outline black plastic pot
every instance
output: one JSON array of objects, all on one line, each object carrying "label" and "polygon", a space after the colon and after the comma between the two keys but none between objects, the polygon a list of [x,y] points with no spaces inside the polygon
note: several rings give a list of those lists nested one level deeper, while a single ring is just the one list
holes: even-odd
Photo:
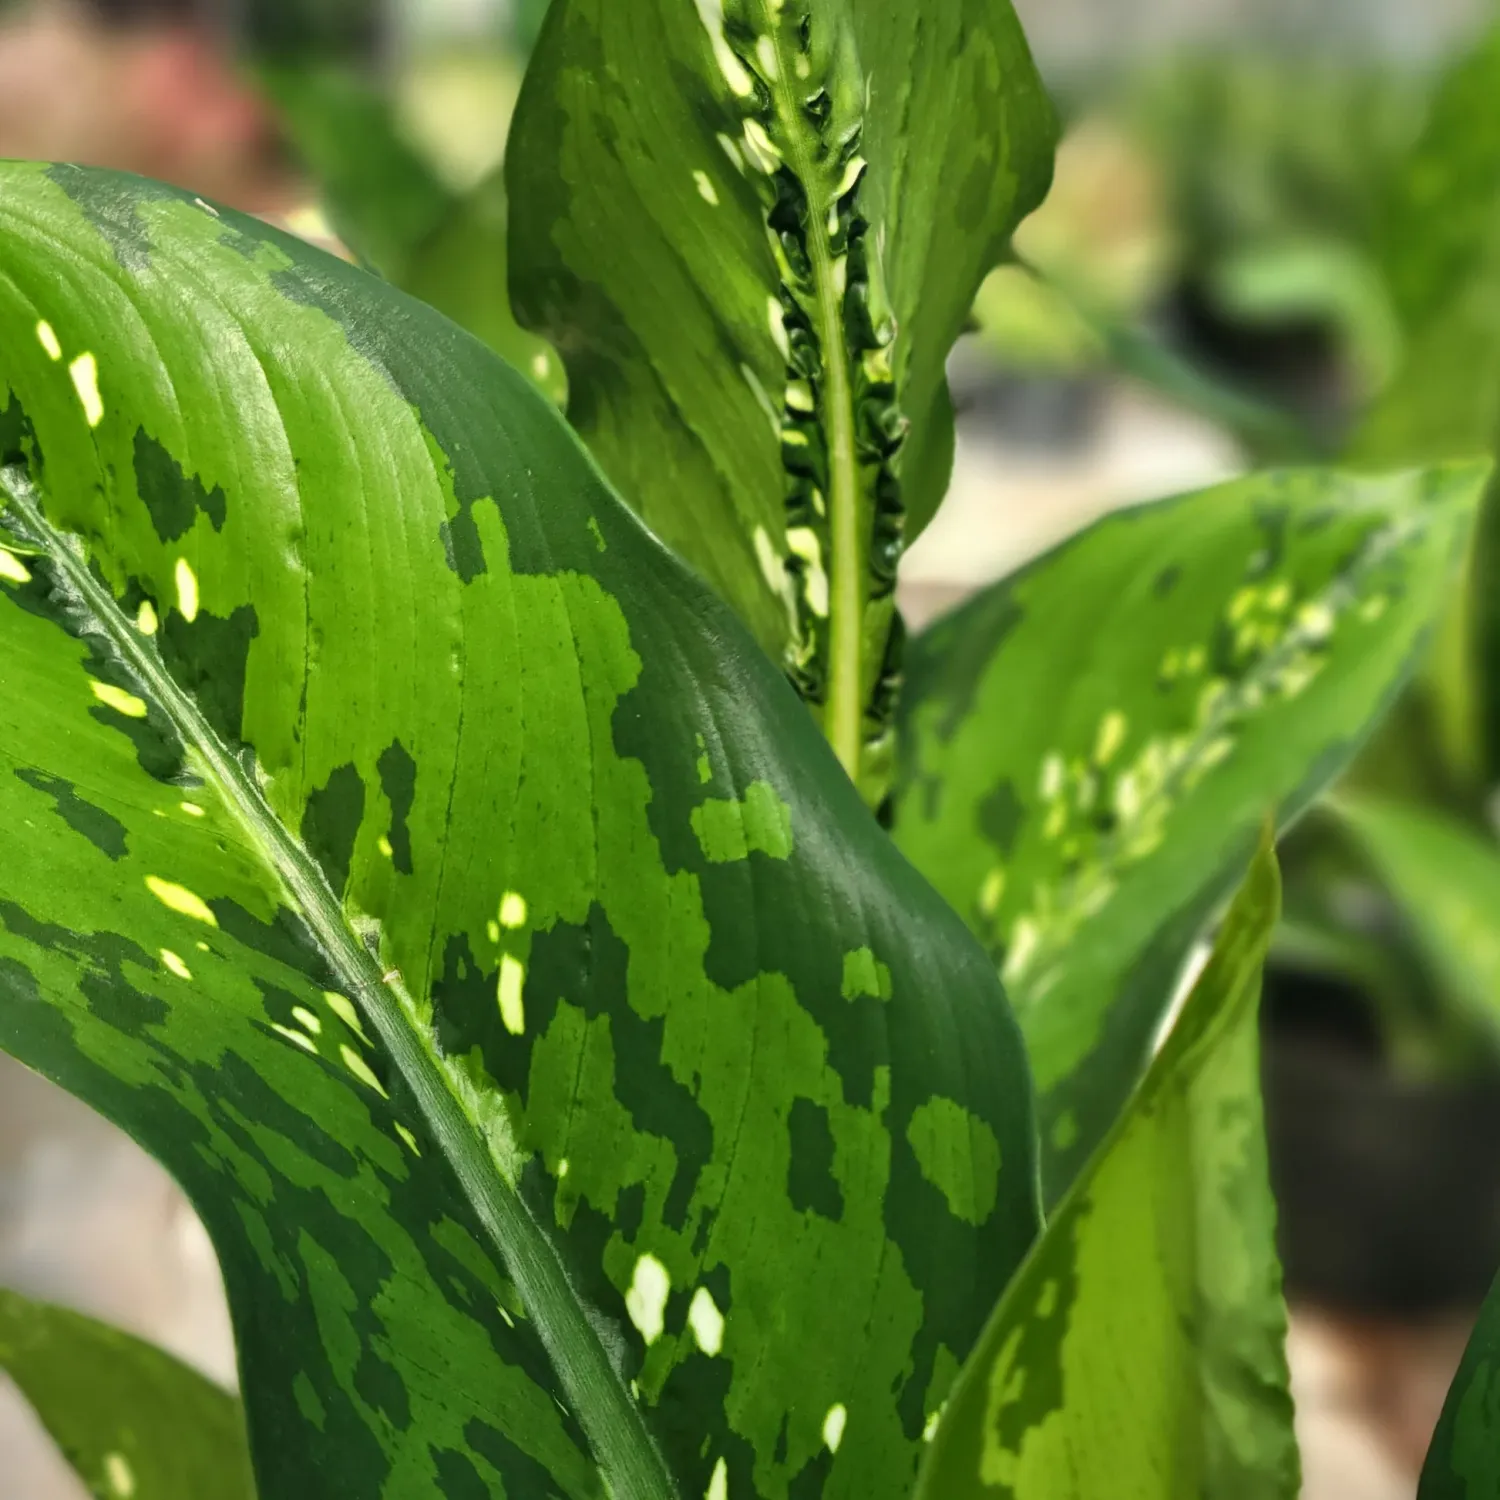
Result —
[{"label": "black plastic pot", "polygon": [[1263,1011],[1263,1071],[1272,1182],[1279,1206],[1281,1250],[1289,1296],[1345,1312],[1413,1316],[1478,1305],[1490,1288],[1500,1256],[1500,1068],[1488,1061],[1460,1077],[1411,1078],[1399,1075],[1384,1057],[1372,1016],[1358,994],[1338,985],[1273,970],[1268,973]]}]

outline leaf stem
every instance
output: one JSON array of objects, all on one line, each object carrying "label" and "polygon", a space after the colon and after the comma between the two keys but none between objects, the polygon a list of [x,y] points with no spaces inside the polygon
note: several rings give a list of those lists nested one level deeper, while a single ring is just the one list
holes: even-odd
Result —
[{"label": "leaf stem", "polygon": [[[842,288],[823,206],[809,201],[806,246],[816,298],[814,313],[824,379],[820,411],[829,464],[829,672],[823,731],[848,775],[859,784],[863,761],[865,700],[864,617],[871,537],[869,520],[862,525],[853,387],[850,377]],[[790,81],[795,66],[782,46],[776,8],[762,2],[761,13],[765,34],[773,38],[779,62],[770,88],[793,172],[806,189],[819,180],[819,171],[800,101]]]},{"label": "leaf stem", "polygon": [[632,1396],[573,1289],[555,1246],[522,1200],[506,1168],[495,1123],[482,1120],[477,1093],[443,1058],[429,1020],[406,989],[399,973],[387,973],[376,955],[355,934],[321,868],[272,811],[251,769],[218,737],[198,708],[167,670],[153,644],[126,619],[110,591],[90,570],[83,549],[46,519],[34,487],[19,468],[0,469],[0,492],[26,536],[48,559],[64,595],[108,641],[156,700],[259,851],[279,876],[289,905],[307,922],[337,977],[371,1023],[415,1098],[433,1139],[448,1159],[539,1333],[614,1500],[676,1500],[678,1490]]}]

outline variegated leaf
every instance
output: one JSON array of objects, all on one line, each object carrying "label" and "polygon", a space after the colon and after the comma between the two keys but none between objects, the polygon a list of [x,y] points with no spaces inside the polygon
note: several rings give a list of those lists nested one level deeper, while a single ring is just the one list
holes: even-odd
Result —
[{"label": "variegated leaf", "polygon": [[901,1496],[910,1485],[922,1429],[1037,1227],[1029,1091],[1020,1042],[986,958],[877,829],[794,695],[739,624],[622,506],[551,406],[475,340],[382,282],[274,231],[171,190],[111,174],[14,164],[0,171],[0,526],[0,1044],[134,1132],[184,1183],[219,1249],[235,1321],[253,1454],[263,1495],[382,1496]]},{"label": "variegated leaf", "polygon": [[899,638],[892,592],[903,541],[923,529],[947,488],[954,439],[944,364],[985,272],[1005,254],[1013,227],[1040,199],[1049,175],[1055,123],[1009,0],[927,0],[920,6],[853,0],[554,0],[519,102],[506,168],[513,207],[511,281],[518,316],[554,342],[568,369],[571,419],[628,500],[732,603],[813,704],[842,762],[875,802],[885,795]]},{"label": "variegated leaf", "polygon": [[1181,1017],[1124,1116],[1050,1221],[1045,1236],[1008,1291],[954,1390],[924,1466],[917,1500],[1293,1500],[1300,1488],[1284,1347],[1286,1323],[1261,1110],[1257,1016],[1261,971],[1279,905],[1276,861],[1266,840]]},{"label": "variegated leaf", "polygon": [[997,961],[1025,1033],[1041,1097],[1046,1194],[1054,1203],[1106,1132],[1137,1081],[1191,946],[1229,887],[1268,808],[1289,821],[1343,768],[1402,683],[1455,575],[1486,473],[1471,465],[1375,481],[1307,471],[1266,475],[1111,517],[982,595],[913,643],[896,839],[982,937]]},{"label": "variegated leaf", "polygon": [[102,1500],[255,1500],[243,1419],[238,1400],[206,1378],[156,1347],[67,1309],[36,1303],[0,1288],[0,1367],[15,1383],[92,1497]]}]

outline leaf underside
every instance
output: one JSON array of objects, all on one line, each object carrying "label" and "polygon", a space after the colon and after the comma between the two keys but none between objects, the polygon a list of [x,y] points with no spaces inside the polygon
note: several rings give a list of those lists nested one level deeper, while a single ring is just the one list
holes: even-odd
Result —
[{"label": "leaf underside", "polygon": [[226,1276],[260,1493],[336,1497],[687,1495],[901,1496],[910,1487],[924,1426],[1037,1228],[1029,1090],[1019,1039],[985,955],[880,834],[786,683],[738,624],[624,509],[550,405],[476,341],[381,281],[229,211],[114,173],[10,165],[0,172],[0,817],[11,834],[0,870],[0,1045],[122,1124],[169,1167],[204,1217]]},{"label": "leaf underside", "polygon": [[925,1463],[917,1500],[1200,1500],[1204,1497],[1293,1500],[1301,1487],[1283,1343],[1286,1327],[1260,1101],[1257,1014],[1261,970],[1279,907],[1278,875],[1267,837],[1179,1022],[1102,1149],[1050,1220],[1046,1235],[1012,1284],[958,1384]]},{"label": "leaf underside", "polygon": [[903,721],[896,841],[978,933],[999,965],[1026,1037],[1040,1095],[1047,1201],[1056,1202],[1111,1125],[1138,1079],[1193,943],[1229,889],[1269,808],[1284,827],[1346,764],[1406,678],[1457,569],[1486,473],[1473,464],[1377,481],[1297,470],[1255,478],[1113,516],[982,595],[914,641]]}]

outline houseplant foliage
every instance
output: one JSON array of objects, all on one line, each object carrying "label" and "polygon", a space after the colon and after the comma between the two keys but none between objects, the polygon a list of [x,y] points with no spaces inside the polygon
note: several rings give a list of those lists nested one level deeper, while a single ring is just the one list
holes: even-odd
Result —
[{"label": "houseplant foliage", "polygon": [[11,1375],[92,1495],[124,1497],[139,1494],[149,1500],[190,1500],[210,1493],[228,1500],[252,1500],[255,1495],[239,1402],[208,1379],[152,1346],[69,1310],[30,1301],[12,1292],[0,1290],[0,1369]]},{"label": "houseplant foliage", "polygon": [[[1138,1500],[1163,1496],[1295,1497],[1300,1478],[1283,1348],[1285,1332],[1261,1119],[1257,1011],[1261,970],[1279,908],[1278,875],[1268,832],[1175,1029],[1097,1156],[1060,1205],[1041,1247],[1007,1289],[952,1397],[923,1469],[917,1500],[980,1500],[1009,1493],[1081,1500],[1107,1493]],[[1150,1351],[1145,1358],[1101,1359],[1104,1349]]]},{"label": "houseplant foliage", "polygon": [[[985,1321],[1035,1315],[1018,1376],[1129,1363],[1125,1416],[1195,1413],[1212,1483],[1287,1496],[1293,1483],[1248,1016],[1275,876],[1264,854],[1174,1037],[1139,1090],[1190,949],[1241,874],[1268,811],[1288,819],[1340,768],[1401,682],[1458,564],[1485,475],[1471,464],[1376,480],[1291,472],[1152,507],[1070,544],[918,642],[899,738],[894,562],[942,496],[953,437],[942,365],[974,289],[1046,182],[1053,120],[1008,4],[947,0],[912,20],[863,0],[616,7],[558,0],[544,26],[508,156],[514,301],[567,365],[570,419],[490,350],[388,283],[210,203],[133,178],[37,164],[0,168],[0,813],[16,837],[0,877],[0,1045],[129,1129],[178,1176],[216,1242],[234,1315],[256,1483],[270,1496],[899,1497],[975,1416],[949,1389],[977,1390],[996,1355]],[[1162,1167],[1185,1149],[1214,1158],[1253,1230],[1248,1258],[1203,1277],[1213,1337],[1125,1349],[1096,1282],[1040,1311],[1089,1202],[1171,1199],[1154,1227],[1172,1255],[1223,1244],[1223,1203]],[[1102,1431],[1066,1414],[1049,1465],[1096,1467]],[[1129,1493],[1165,1496],[1151,1438],[1119,1476]],[[1169,1264],[1156,1305],[1180,1311],[1192,1281]],[[1061,1212],[1041,1234],[1040,1150]],[[1217,1371],[1257,1372],[1218,1400]]]}]

